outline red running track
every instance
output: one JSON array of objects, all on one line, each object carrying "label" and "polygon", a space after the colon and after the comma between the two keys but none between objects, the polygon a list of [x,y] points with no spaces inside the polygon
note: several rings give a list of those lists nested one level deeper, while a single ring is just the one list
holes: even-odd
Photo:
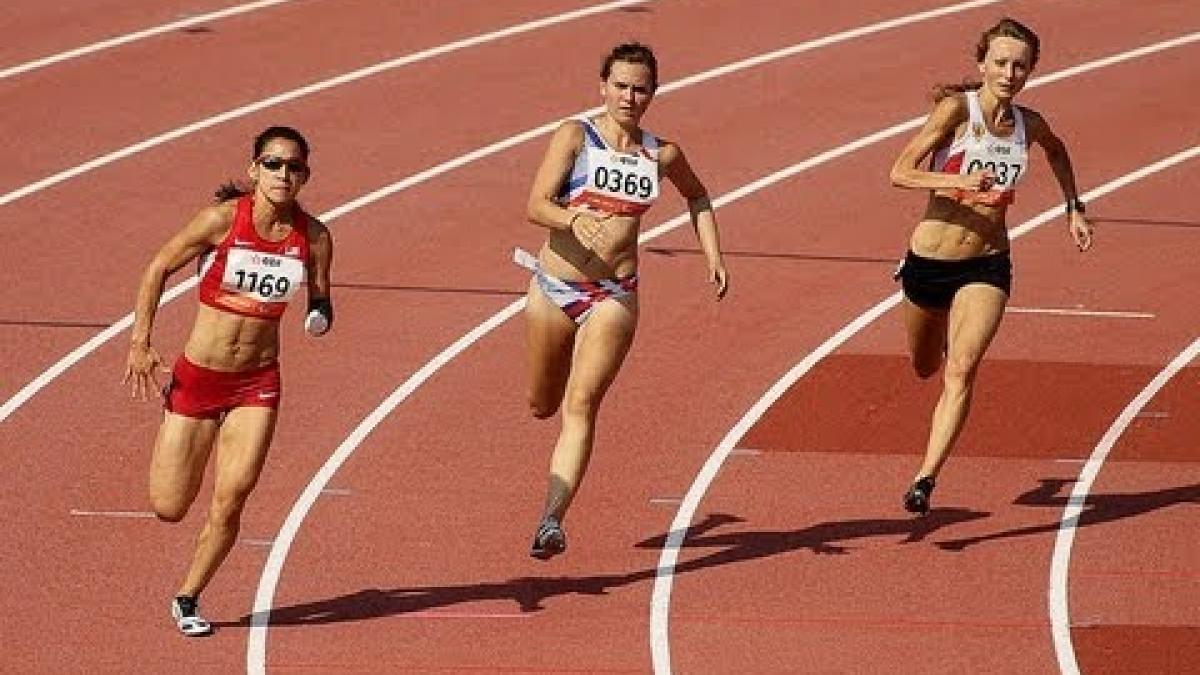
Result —
[{"label": "red running track", "polygon": [[[365,440],[309,514],[283,570],[268,638],[268,668],[283,671],[647,671],[648,606],[657,548],[679,497],[720,437],[785,369],[893,287],[887,278],[921,198],[886,188],[886,169],[903,139],[898,138],[831,163],[720,210],[735,294],[718,306],[708,297],[691,235],[676,232],[652,243],[643,259],[645,313],[637,345],[605,406],[592,472],[569,523],[573,550],[545,566],[524,557],[556,425],[525,419],[519,322],[504,325],[443,369]],[[706,497],[679,567],[670,616],[676,672],[883,671],[903,659],[935,672],[1054,671],[1044,599],[1057,506],[1046,481],[1070,479],[1090,449],[1122,406],[1191,338],[1196,318],[1186,299],[1195,232],[1181,197],[1198,176],[1192,162],[1097,201],[1100,247],[1088,256],[1075,255],[1057,221],[1018,241],[1015,304],[1154,312],[1153,321],[1009,315],[981,380],[979,406],[938,494],[939,513],[921,523],[904,518],[896,503],[915,462],[935,385],[917,383],[905,372],[895,316],[861,333],[796,385],[743,441],[761,454],[735,455]],[[128,405],[114,383],[123,355],[120,338],[83,361],[0,425],[0,447],[17,448],[2,499],[17,518],[5,530],[24,550],[6,553],[5,615],[24,617],[7,631],[22,670],[63,671],[85,659],[93,671],[161,670],[183,662],[196,671],[228,672],[245,668],[246,621],[269,541],[310,476],[366,413],[440,349],[518,296],[525,279],[504,261],[512,243],[535,246],[538,232],[520,218],[527,182],[543,145],[534,141],[408,190],[337,221],[340,327],[327,341],[284,338],[288,398],[272,460],[247,513],[242,540],[204,600],[222,630],[210,641],[182,641],[167,625],[164,600],[176,584],[204,508],[174,529],[143,519],[71,518],[70,509],[141,509],[146,453],[157,419],[152,407]],[[320,171],[306,197],[320,211],[454,155],[589,106],[596,58],[613,36],[643,36],[662,53],[668,80],[772,49],[934,5],[920,2],[781,9],[773,3],[706,2],[603,15],[445,57],[278,110],[313,137]],[[238,121],[79,178],[3,211],[12,257],[5,278],[19,289],[1,330],[8,396],[95,329],[43,324],[102,323],[126,311],[138,269],[149,253],[203,198],[201,191],[241,163],[247,138],[277,114]],[[999,15],[998,6],[944,18],[805,54],[660,97],[647,124],[682,142],[716,194],[924,111],[925,84],[969,74],[969,63],[946,52]],[[1095,486],[1098,517],[1079,529],[1071,580],[1077,646],[1085,673],[1185,652],[1196,626],[1192,543],[1173,539],[1194,506],[1195,465],[1181,449],[1196,377],[1191,369],[1164,391],[1154,412],[1124,438]],[[1069,138],[1084,187],[1100,184],[1194,143],[1194,45],[1051,85],[1025,96]],[[1000,5],[1044,34],[1043,73],[1196,30],[1200,15],[1190,3],[1089,3],[1090,30],[1080,31],[1076,3],[1016,2]],[[191,118],[149,95],[144,116],[86,135],[90,149],[113,147]],[[463,3],[463,11],[439,14],[448,40],[498,26],[488,3]],[[350,44],[290,65],[295,82],[354,66]],[[1013,211],[1016,223],[1056,203],[1044,163]],[[157,342],[177,349],[191,302],[164,309]],[[317,12],[329,3],[303,2],[241,18],[250,36],[289,12]],[[305,19],[378,25],[380,4]],[[513,3],[524,19],[579,4]],[[168,73],[195,65],[173,49],[154,64]],[[85,625],[121,626],[119,644]],[[531,54],[554,54],[554,65],[518,65]],[[220,84],[197,79],[193,89],[224,97]],[[663,221],[681,209],[675,199],[653,212]],[[1137,596],[1146,579],[1159,580],[1160,595]],[[59,66],[64,79],[100,62]],[[136,65],[137,55],[119,50],[106,57]],[[45,265],[47,239],[63,264]]]}]

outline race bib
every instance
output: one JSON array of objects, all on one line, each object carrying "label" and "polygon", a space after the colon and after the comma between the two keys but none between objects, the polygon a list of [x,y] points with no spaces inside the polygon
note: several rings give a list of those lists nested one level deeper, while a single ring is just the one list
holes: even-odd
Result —
[{"label": "race bib", "polygon": [[243,249],[231,248],[228,252],[221,286],[223,290],[254,299],[260,302],[288,302],[305,281],[305,264],[296,258]]},{"label": "race bib", "polygon": [[584,187],[585,192],[601,197],[603,202],[610,200],[647,208],[658,198],[659,189],[658,163],[640,154],[635,155],[614,152],[610,150],[588,147],[586,162],[588,169],[587,182]]},{"label": "race bib", "polygon": [[963,160],[963,175],[985,170],[990,172],[995,178],[990,191],[999,192],[1013,190],[1027,167],[1027,158],[1024,152],[1013,144],[989,142],[985,145],[968,149]]}]

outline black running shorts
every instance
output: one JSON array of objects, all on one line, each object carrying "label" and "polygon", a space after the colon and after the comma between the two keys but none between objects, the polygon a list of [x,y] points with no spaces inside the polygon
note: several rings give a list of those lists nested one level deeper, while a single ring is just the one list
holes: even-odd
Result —
[{"label": "black running shorts", "polygon": [[1010,295],[1012,275],[1011,259],[1008,251],[960,260],[941,260],[923,257],[909,250],[894,277],[901,281],[905,297],[922,308],[944,310],[949,309],[954,296],[961,287],[973,283],[982,283],[991,285]]}]

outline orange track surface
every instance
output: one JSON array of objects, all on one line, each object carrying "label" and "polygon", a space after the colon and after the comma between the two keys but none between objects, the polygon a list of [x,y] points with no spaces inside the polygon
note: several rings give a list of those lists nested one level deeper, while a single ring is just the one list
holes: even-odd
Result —
[{"label": "orange track surface", "polygon": [[[712,303],[694,238],[686,227],[650,243],[642,259],[642,321],[635,347],[604,407],[590,474],[568,522],[571,551],[544,565],[526,557],[558,421],[536,422],[525,414],[521,320],[508,321],[435,374],[363,441],[306,518],[283,568],[266,645],[268,672],[649,672],[649,600],[660,548],[680,498],[717,442],[782,373],[895,287],[889,277],[924,197],[887,187],[886,172],[907,134],[845,156],[718,210],[734,288],[726,302]],[[791,388],[743,439],[704,499],[677,566],[669,623],[675,673],[892,672],[902,663],[924,672],[1057,672],[1045,604],[1050,555],[1070,480],[1119,412],[1195,336],[1198,221],[1188,199],[1200,176],[1194,159],[1094,202],[1098,248],[1078,256],[1058,219],[1014,243],[1014,306],[1145,311],[1153,320],[1008,315],[981,374],[975,411],[940,484],[931,517],[913,521],[898,506],[916,463],[937,386],[909,374],[897,313],[865,328]],[[358,422],[431,357],[523,293],[525,273],[507,262],[512,245],[537,247],[541,233],[523,221],[523,204],[544,136],[408,189],[335,220],[338,329],[325,340],[305,339],[295,313],[284,319],[285,401],[271,459],[245,514],[241,540],[203,598],[218,635],[195,642],[177,637],[165,613],[206,508],[207,489],[184,523],[71,516],[72,510],[145,510],[144,473],[159,413],[153,404],[130,404],[117,384],[126,353],[123,333],[59,377],[0,424],[6,466],[0,504],[8,513],[0,606],[5,622],[5,666],[20,672],[243,672],[250,611],[270,541],[309,480]],[[213,127],[0,207],[7,300],[0,308],[1,400],[130,309],[136,279],[154,249],[243,164],[251,136],[269,123],[294,123],[313,141],[315,174],[303,200],[317,214],[446,160],[594,105],[598,59],[615,40],[640,37],[659,52],[665,82],[806,40],[947,3],[920,0],[823,3],[729,0],[661,1],[457,51]],[[390,58],[586,5],[582,1],[424,2],[302,0],[215,23],[212,31],[159,37],[0,82],[6,105],[0,194],[110,151],[243,104]],[[970,75],[973,36],[1003,13],[1025,20],[1043,36],[1042,74],[1200,29],[1200,6],[1187,1],[1015,0],[856,39],[659,96],[645,125],[682,144],[714,195],[926,111],[926,86]],[[1075,648],[1084,673],[1194,669],[1200,617],[1194,526],[1200,471],[1195,459],[1197,367],[1170,382],[1113,449],[1076,536],[1069,584]],[[1083,190],[1196,144],[1197,43],[1028,91],[1021,101],[1042,111],[1069,143]],[[0,67],[229,2],[97,11],[60,30],[48,28],[67,2],[27,4]],[[1009,218],[1014,226],[1059,201],[1054,180],[1039,154]],[[160,311],[154,342],[173,358],[194,310],[190,294]],[[673,195],[649,214],[648,228],[684,209]]]}]

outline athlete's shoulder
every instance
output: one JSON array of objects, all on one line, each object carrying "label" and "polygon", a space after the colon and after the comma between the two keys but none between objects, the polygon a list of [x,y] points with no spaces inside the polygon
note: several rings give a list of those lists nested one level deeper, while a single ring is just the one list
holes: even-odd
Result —
[{"label": "athlete's shoulder", "polygon": [[953,119],[966,119],[969,115],[969,106],[967,98],[967,92],[961,91],[957,91],[941,97],[934,104],[931,115],[939,115]]},{"label": "athlete's shoulder", "polygon": [[568,118],[561,122],[555,132],[555,139],[581,141],[585,133],[585,122],[577,118]]},{"label": "athlete's shoulder", "polygon": [[658,156],[660,164],[669,164],[677,158],[683,155],[683,149],[677,141],[654,135],[658,144]]},{"label": "athlete's shoulder", "polygon": [[1026,138],[1034,142],[1042,142],[1051,136],[1050,125],[1041,113],[1033,109],[1023,106],[1017,106],[1020,111],[1024,123]]},{"label": "athlete's shoulder", "polygon": [[194,219],[193,223],[205,229],[212,230],[226,230],[231,227],[235,219],[237,210],[237,200],[228,200],[201,207]]},{"label": "athlete's shoulder", "polygon": [[1027,125],[1031,123],[1041,125],[1045,125],[1046,123],[1045,117],[1039,112],[1033,109],[1023,105],[1016,105],[1015,107],[1020,111],[1024,120]]},{"label": "athlete's shoulder", "polygon": [[319,219],[306,211],[302,210],[300,212],[307,221],[307,232],[309,240],[316,240],[325,237],[331,236],[328,226]]}]

